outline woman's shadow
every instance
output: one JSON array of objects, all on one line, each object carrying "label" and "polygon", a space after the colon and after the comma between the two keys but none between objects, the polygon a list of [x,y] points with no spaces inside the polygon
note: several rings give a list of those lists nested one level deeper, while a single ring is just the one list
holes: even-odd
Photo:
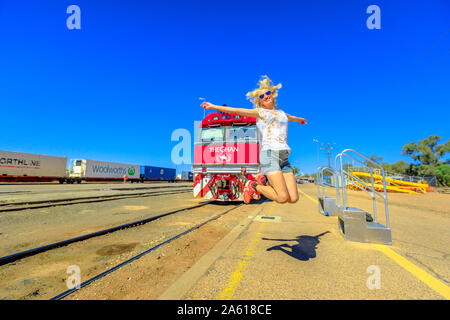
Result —
[{"label": "woman's shadow", "polygon": [[[262,238],[263,240],[280,241],[296,241],[299,243],[293,245],[283,244],[271,247],[266,251],[279,250],[287,254],[292,257],[302,261],[307,261],[312,258],[316,258],[316,247],[320,242],[319,238],[326,234],[330,232],[327,231],[315,236],[299,236],[294,239],[276,239]],[[286,248],[290,248],[292,250],[287,250]]]}]

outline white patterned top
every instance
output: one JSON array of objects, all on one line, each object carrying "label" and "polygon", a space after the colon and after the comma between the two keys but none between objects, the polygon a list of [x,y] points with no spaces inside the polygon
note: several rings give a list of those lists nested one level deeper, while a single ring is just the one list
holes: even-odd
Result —
[{"label": "white patterned top", "polygon": [[257,108],[258,113],[260,118],[257,118],[256,124],[257,124],[258,131],[261,136],[261,142],[262,146],[261,150],[265,150],[269,149],[274,150],[291,150],[287,143],[288,125],[288,119],[286,115],[282,110],[276,109],[273,110],[261,108]]}]

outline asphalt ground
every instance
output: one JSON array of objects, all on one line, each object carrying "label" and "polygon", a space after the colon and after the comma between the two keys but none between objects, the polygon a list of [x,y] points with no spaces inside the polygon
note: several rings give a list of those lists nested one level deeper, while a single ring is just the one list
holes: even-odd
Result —
[{"label": "asphalt ground", "polygon": [[[389,206],[393,245],[382,245],[344,241],[338,230],[337,217],[327,217],[318,213],[317,190],[314,184],[299,185],[300,199],[297,204],[279,204],[268,201],[262,204],[259,211],[248,217],[250,221],[235,239],[231,239],[226,249],[216,253],[209,266],[195,264],[190,272],[195,274],[195,268],[206,271],[194,282],[181,278],[177,281],[178,291],[173,297],[167,293],[160,296],[165,299],[222,299],[226,300],[291,299],[450,299],[449,239],[450,221],[448,196],[435,194],[417,195],[389,194],[388,198],[393,204]],[[349,200],[353,207],[371,207],[371,201],[360,192],[349,192]]]},{"label": "asphalt ground", "polygon": [[[299,185],[300,199],[297,204],[277,204],[271,201],[257,202],[244,206],[168,245],[91,285],[70,297],[76,299],[206,299],[214,300],[303,299],[450,299],[450,271],[449,264],[450,196],[436,193],[417,195],[389,193],[389,212],[393,242],[392,246],[344,241],[338,230],[337,217],[327,217],[318,213],[317,188],[312,184]],[[27,259],[1,270],[5,292],[0,295],[8,299],[45,299],[51,296],[52,288],[64,287],[67,263],[72,264],[73,250],[79,250],[82,279],[94,275],[112,263],[119,262],[161,238],[161,234],[178,232],[215,214],[216,210],[224,209],[207,207],[199,211],[165,218],[158,222],[97,239],[91,240]],[[71,235],[90,231],[119,222],[196,203],[202,200],[187,193],[154,197],[118,200],[107,202],[6,213],[1,216],[0,247],[7,253]],[[28,199],[38,197],[66,197],[68,193],[106,194],[123,184],[115,184],[107,187],[87,184],[79,186],[29,186],[31,193],[19,195]],[[349,191],[349,205],[370,211],[373,204],[364,192]],[[377,201],[378,219],[384,224],[383,202]],[[50,264],[58,263],[58,254],[66,260],[52,270]],[[126,248],[124,252],[110,251],[115,247]],[[335,197],[333,190],[327,189],[327,196]],[[15,186],[14,191],[27,191]],[[128,183],[127,188],[137,187]]]}]

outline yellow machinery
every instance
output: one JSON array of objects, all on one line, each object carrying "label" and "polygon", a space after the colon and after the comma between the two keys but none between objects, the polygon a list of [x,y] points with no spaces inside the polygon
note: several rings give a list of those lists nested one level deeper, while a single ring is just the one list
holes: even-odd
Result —
[{"label": "yellow machinery", "polygon": [[[425,194],[429,187],[426,181],[420,181],[423,183],[417,183],[399,180],[385,177],[385,181],[389,184],[386,185],[386,191],[400,192],[404,193],[417,194]],[[378,174],[373,174],[374,184],[374,189],[377,191],[382,191],[383,187],[382,176]],[[355,185],[357,185],[367,190],[366,186],[355,180],[350,178],[354,185],[349,185],[349,188],[355,190],[360,190]],[[371,179],[371,174],[366,172],[352,172],[351,175],[358,177],[368,178]],[[371,181],[367,184],[371,185]]]}]

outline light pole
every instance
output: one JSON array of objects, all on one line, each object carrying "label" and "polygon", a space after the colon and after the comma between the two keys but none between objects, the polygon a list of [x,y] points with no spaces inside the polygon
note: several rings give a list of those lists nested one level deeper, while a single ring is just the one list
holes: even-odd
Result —
[{"label": "light pole", "polygon": [[[205,98],[201,98],[200,96],[199,101],[206,101],[206,99]],[[204,109],[204,113],[203,118],[204,119],[206,115],[206,109]]]},{"label": "light pole", "polygon": [[318,166],[320,166],[319,155],[320,148],[319,141],[318,139],[312,139],[314,140],[312,141],[317,143],[317,152]]}]

